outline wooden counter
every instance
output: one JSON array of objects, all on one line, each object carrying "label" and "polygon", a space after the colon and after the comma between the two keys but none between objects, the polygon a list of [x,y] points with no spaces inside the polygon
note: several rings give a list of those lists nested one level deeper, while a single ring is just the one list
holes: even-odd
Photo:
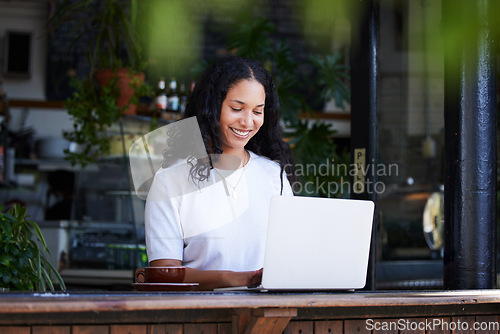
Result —
[{"label": "wooden counter", "polygon": [[[500,290],[475,290],[471,291],[394,292],[311,293],[215,292],[186,292],[78,293],[30,293],[0,293],[0,333],[9,333],[194,333],[282,333],[355,333],[399,333],[422,333],[453,333],[453,329],[471,329],[475,326],[481,326],[479,333],[500,333]],[[475,331],[462,331],[467,334]]]}]

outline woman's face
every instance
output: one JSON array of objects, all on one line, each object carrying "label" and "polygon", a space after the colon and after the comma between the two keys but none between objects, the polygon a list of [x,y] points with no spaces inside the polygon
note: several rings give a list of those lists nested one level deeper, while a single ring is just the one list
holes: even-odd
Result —
[{"label": "woman's face", "polygon": [[237,153],[239,151],[243,151],[245,146],[252,137],[258,132],[264,121],[264,116],[265,92],[263,85],[257,81],[244,79],[238,82],[229,89],[226,97],[222,104],[220,120],[220,134],[222,145],[223,153]]}]

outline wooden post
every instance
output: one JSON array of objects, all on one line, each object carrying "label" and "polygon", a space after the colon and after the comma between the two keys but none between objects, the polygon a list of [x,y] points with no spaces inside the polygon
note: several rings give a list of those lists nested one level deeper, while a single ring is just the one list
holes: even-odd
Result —
[{"label": "wooden post", "polygon": [[497,108],[495,44],[496,33],[492,28],[493,1],[443,0],[443,7],[445,54],[445,237],[444,266],[444,288],[449,289],[491,289],[496,287],[496,189],[497,175],[496,171],[497,129]]},{"label": "wooden post", "polygon": [[[359,0],[353,11],[353,16],[351,20],[352,34],[351,69],[351,162],[353,166],[359,166],[358,173],[351,178],[351,198],[358,199],[367,199],[376,202],[377,195],[374,186],[377,182],[377,174],[363,175],[363,171],[366,171],[368,166],[372,169],[377,162],[378,137],[377,104],[378,62],[377,56],[378,52],[378,31],[379,27],[378,16],[379,8],[377,0]],[[377,224],[377,210],[375,210],[372,232],[372,238],[366,286],[365,290],[375,290],[375,251]]]}]

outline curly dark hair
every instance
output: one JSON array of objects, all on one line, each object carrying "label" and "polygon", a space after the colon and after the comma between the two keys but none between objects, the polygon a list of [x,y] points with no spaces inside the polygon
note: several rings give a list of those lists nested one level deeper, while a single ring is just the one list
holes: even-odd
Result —
[{"label": "curly dark hair", "polygon": [[[258,62],[254,60],[236,56],[223,56],[215,60],[200,77],[196,83],[186,106],[184,118],[196,116],[205,146],[208,154],[222,154],[222,148],[219,133],[221,109],[229,89],[242,80],[249,79],[255,80],[263,85],[265,92],[264,122],[260,129],[247,143],[246,148],[258,155],[264,156],[279,163],[282,177],[284,170],[291,183],[293,182],[292,157],[289,145],[283,140],[279,114],[280,102],[271,74]],[[203,167],[199,164],[191,171],[191,175],[199,180],[208,177],[209,169],[213,167],[210,160],[210,168]]]}]

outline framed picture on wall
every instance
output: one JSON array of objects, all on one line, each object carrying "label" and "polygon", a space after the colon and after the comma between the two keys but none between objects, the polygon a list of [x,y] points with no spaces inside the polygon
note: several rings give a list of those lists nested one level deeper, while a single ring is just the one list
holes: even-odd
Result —
[{"label": "framed picture on wall", "polygon": [[4,74],[6,77],[31,78],[32,68],[33,32],[29,31],[21,31],[7,30],[5,34],[5,44],[4,51],[5,49],[4,62]]}]

